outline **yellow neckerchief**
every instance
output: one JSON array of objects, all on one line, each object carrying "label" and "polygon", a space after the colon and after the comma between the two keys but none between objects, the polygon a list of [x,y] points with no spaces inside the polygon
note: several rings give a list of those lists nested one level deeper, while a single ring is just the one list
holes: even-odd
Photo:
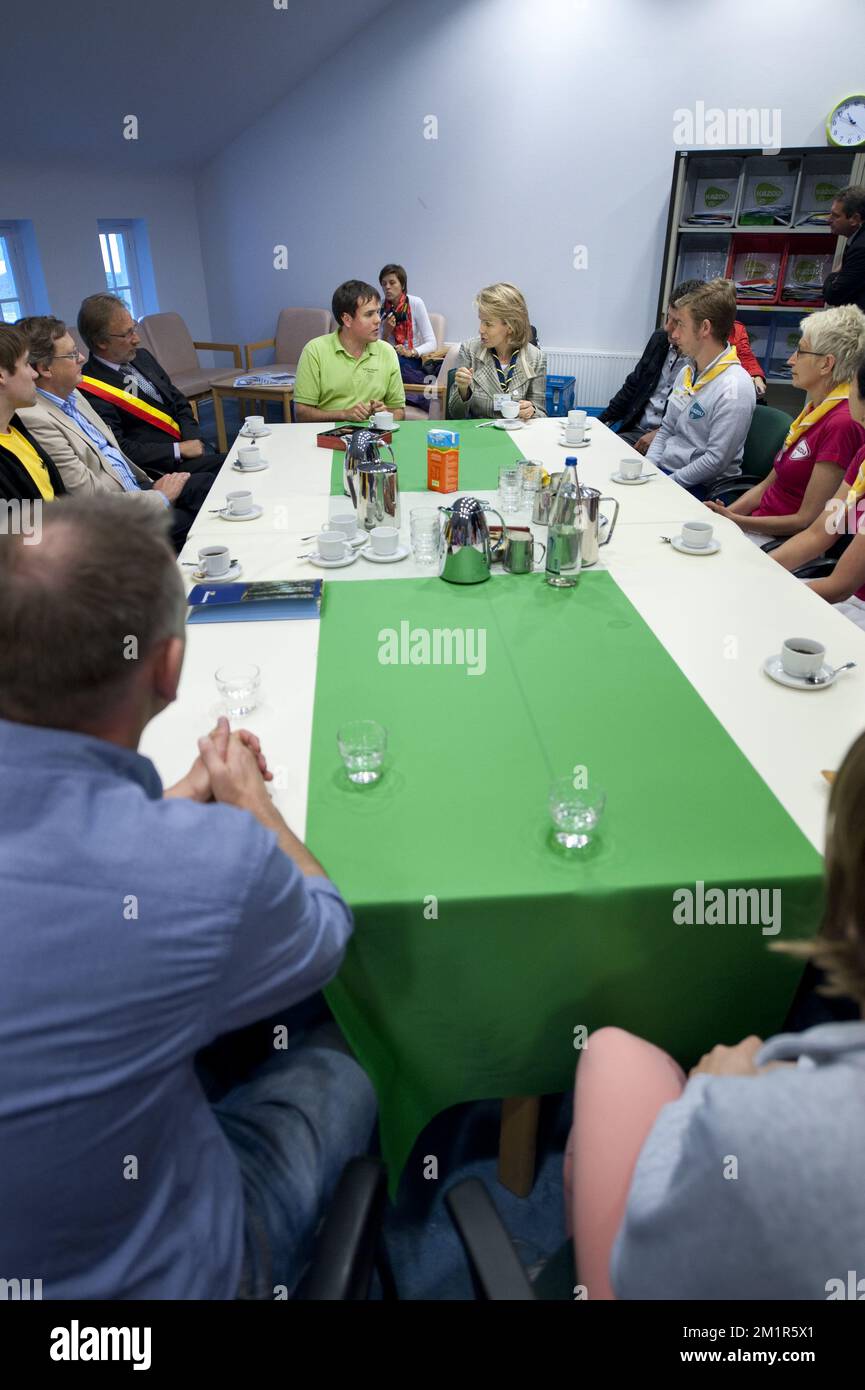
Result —
[{"label": "yellow neckerchief", "polygon": [[850,487],[845,500],[845,508],[849,507],[861,497],[865,494],[865,457],[859,467],[856,477]]},{"label": "yellow neckerchief", "polygon": [[693,384],[693,371],[690,365],[685,368],[682,386],[687,395],[693,395],[731,366],[739,362],[737,349],[733,346],[729,346],[727,350],[701,375],[697,384]]},{"label": "yellow neckerchief", "polygon": [[847,382],[834,388],[824,401],[818,407],[811,407],[807,402],[800,413],[792,423],[785,438],[783,447],[786,451],[799,439],[804,432],[816,423],[837,406],[841,402],[848,399],[851,383]]}]

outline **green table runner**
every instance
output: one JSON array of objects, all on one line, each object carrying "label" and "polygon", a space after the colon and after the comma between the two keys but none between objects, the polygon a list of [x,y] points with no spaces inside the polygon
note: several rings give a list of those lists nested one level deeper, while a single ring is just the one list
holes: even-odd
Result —
[{"label": "green table runner", "polygon": [[[431,579],[327,585],[320,636],[307,825],[308,840],[354,909],[357,925],[342,970],[327,992],[333,1011],[377,1089],[392,1192],[420,1129],[440,1110],[463,1100],[564,1091],[574,1082],[575,1030],[615,1024],[647,1037],[689,1065],[714,1043],[778,1030],[801,966],[767,952],[768,941],[808,935],[817,928],[823,862],[607,573],[584,574],[576,589],[555,592],[537,575],[459,588]],[[550,847],[547,797],[551,780],[581,764],[608,793],[608,804],[595,844],[574,861]],[[781,890],[782,931],[764,934],[761,924],[699,924],[699,882],[712,887]],[[345,780],[334,736],[341,722],[374,717],[390,730],[385,776],[372,788],[356,789]],[[475,666],[436,663],[435,629],[477,634],[465,650]],[[694,925],[674,922],[677,888],[694,893]]]},{"label": "green table runner", "polygon": [[[402,492],[427,491],[427,432],[434,428],[456,430],[460,436],[460,474],[459,491],[478,489],[496,489],[498,482],[498,468],[513,458],[524,458],[518,444],[519,431],[512,433],[493,427],[477,428],[480,422],[475,420],[435,421],[412,421],[403,421],[399,430],[394,433],[392,446],[399,473],[399,485]],[[344,451],[332,451],[331,495],[343,495]]]}]

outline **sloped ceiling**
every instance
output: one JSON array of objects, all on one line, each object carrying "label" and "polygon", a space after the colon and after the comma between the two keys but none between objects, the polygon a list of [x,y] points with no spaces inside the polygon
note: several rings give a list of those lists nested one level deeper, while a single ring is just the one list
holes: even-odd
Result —
[{"label": "sloped ceiling", "polygon": [[[0,158],[16,163],[70,161],[117,171],[195,169],[287,95],[295,85],[319,68],[337,96],[341,80],[350,82],[350,48],[334,71],[324,67],[393,0],[286,0],[286,8],[276,8],[275,0],[78,0],[42,0],[6,10],[0,47],[4,117],[0,134]],[[133,131],[129,116],[137,117],[137,139],[124,138],[124,130]]]}]

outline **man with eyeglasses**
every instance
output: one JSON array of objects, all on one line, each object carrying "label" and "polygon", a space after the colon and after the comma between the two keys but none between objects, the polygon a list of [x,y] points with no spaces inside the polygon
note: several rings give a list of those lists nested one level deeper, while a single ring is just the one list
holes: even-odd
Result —
[{"label": "man with eyeglasses", "polygon": [[115,436],[124,453],[152,477],[175,471],[216,473],[225,456],[208,450],[188,400],[174,385],[153,356],[140,346],[139,328],[123,301],[110,293],[98,293],[85,298],[78,314],[78,330],[89,350],[79,387]]},{"label": "man with eyeglasses", "polygon": [[179,550],[211,484],[211,473],[170,472],[152,482],[145,471],[125,455],[112,431],[78,389],[83,355],[77,348],[64,322],[52,316],[35,316],[20,320],[16,326],[28,340],[30,365],[36,373],[36,403],[19,411],[23,422],[33,438],[58,469],[67,494],[85,496],[123,493],[140,496],[144,504],[158,510],[171,509],[172,540]]},{"label": "man with eyeglasses", "polygon": [[836,235],[847,238],[840,267],[825,278],[823,289],[825,303],[830,306],[853,304],[865,312],[865,186],[851,185],[841,190],[833,201],[828,218],[829,229]]}]

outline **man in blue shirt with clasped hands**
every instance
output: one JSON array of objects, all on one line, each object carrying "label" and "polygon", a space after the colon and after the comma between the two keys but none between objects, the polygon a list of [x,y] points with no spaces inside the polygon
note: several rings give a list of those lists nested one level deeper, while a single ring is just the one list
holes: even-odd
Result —
[{"label": "man in blue shirt with clasped hands", "polygon": [[175,698],[184,652],[185,593],[168,543],[165,513],[125,507],[123,497],[93,497],[44,509],[41,541],[0,533],[0,1049],[0,1163],[4,1215],[0,1227],[0,1268],[6,1276],[41,1277],[45,1299],[194,1299],[273,1298],[275,1288],[294,1290],[309,1256],[313,1235],[345,1162],[367,1149],[376,1115],[373,1089],[331,1020],[278,1049],[212,1105],[196,1072],[195,1055],[218,1036],[287,1010],[313,995],[337,972],[352,928],[352,914],[322,867],[286,824],[267,793],[268,772],[257,738],[220,720],[185,777],[165,791],[152,763],[136,751],[144,727]]}]

